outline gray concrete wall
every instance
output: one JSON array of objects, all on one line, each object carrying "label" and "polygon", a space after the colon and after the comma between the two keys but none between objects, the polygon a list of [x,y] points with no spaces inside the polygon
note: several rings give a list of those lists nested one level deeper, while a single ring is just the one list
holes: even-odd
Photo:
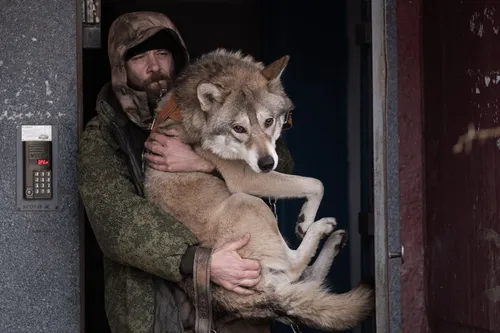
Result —
[{"label": "gray concrete wall", "polygon": [[[72,1],[48,0],[42,2],[29,0],[0,0],[0,117],[0,155],[3,159],[0,181],[0,313],[0,333],[17,333],[30,332],[71,333],[80,331],[79,244],[79,212],[76,179],[76,161],[78,128],[77,95],[76,3]],[[18,211],[16,201],[17,163],[16,135],[17,127],[25,124],[49,124],[57,126],[59,151],[57,158],[59,163],[57,184],[58,194],[58,211]]]}]

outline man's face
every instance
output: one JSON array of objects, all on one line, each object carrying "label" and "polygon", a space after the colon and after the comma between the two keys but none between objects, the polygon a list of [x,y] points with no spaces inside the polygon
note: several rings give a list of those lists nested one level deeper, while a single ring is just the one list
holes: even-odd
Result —
[{"label": "man's face", "polygon": [[146,92],[150,100],[155,100],[159,98],[162,90],[166,91],[171,88],[174,70],[174,66],[172,54],[167,50],[161,49],[144,52],[129,59],[126,63],[127,76],[128,80],[128,85],[134,89]]}]

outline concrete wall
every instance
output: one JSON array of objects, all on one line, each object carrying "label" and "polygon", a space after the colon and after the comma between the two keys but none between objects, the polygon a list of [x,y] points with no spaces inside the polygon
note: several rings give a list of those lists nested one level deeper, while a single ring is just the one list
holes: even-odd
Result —
[{"label": "concrete wall", "polygon": [[[0,0],[0,92],[0,155],[3,159],[3,166],[0,177],[0,297],[0,333],[42,332],[59,333],[80,332],[79,261],[79,211],[76,178],[76,161],[78,128],[77,91],[76,3],[72,1],[48,0],[42,2],[29,0]],[[57,183],[58,195],[58,211],[18,211],[16,202],[17,166],[17,127],[26,124],[51,124],[58,128],[59,155],[54,157],[59,162]]]}]

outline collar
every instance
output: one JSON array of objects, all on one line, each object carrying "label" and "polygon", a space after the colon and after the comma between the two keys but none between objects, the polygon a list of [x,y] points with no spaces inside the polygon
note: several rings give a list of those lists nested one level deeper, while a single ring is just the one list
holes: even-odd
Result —
[{"label": "collar", "polygon": [[174,95],[172,95],[168,102],[157,114],[153,121],[151,125],[151,132],[154,132],[158,127],[161,124],[167,119],[169,118],[176,121],[181,121],[181,116],[180,109],[175,99]]}]

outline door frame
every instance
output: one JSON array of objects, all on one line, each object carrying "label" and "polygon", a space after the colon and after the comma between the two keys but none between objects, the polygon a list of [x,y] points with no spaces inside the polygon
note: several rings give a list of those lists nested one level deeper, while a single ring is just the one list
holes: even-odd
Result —
[{"label": "door frame", "polygon": [[377,332],[390,332],[389,320],[388,255],[387,197],[387,179],[388,175],[387,162],[387,122],[386,93],[387,79],[386,72],[387,68],[386,64],[387,58],[385,40],[385,0],[373,0],[371,5],[372,49],[372,90],[373,152],[373,203],[375,270],[375,282],[376,310],[375,315]]},{"label": "door frame", "polygon": [[[377,332],[430,333],[426,304],[426,282],[424,240],[424,159],[423,155],[422,22],[422,0],[372,0],[373,75],[373,112],[374,190],[375,258],[376,305],[376,320]],[[395,43],[391,43],[391,37],[395,37]]]},{"label": "door frame", "polygon": [[377,332],[391,332],[425,333],[429,332],[428,320],[425,303],[425,269],[423,220],[424,216],[424,188],[422,118],[422,31],[422,20],[421,16],[422,0],[372,0],[373,129],[374,199],[375,269],[376,297],[376,322]]}]

